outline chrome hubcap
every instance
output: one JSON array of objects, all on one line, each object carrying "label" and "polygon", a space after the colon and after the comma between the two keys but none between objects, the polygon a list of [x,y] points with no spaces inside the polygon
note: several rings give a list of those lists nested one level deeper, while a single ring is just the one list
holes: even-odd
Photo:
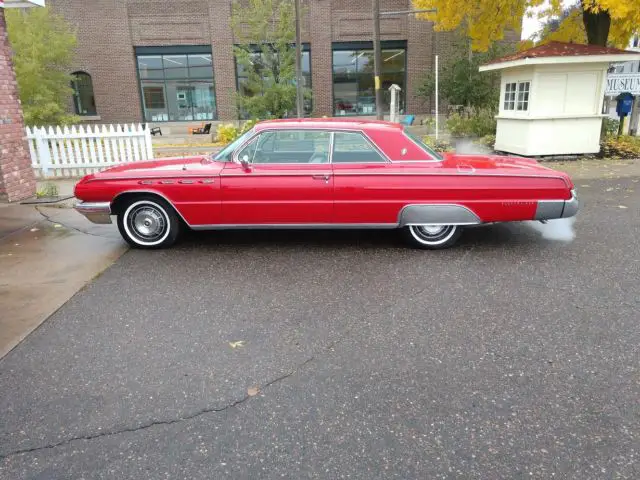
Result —
[{"label": "chrome hubcap", "polygon": [[161,237],[166,229],[166,221],[163,213],[154,207],[148,205],[144,205],[136,209],[130,214],[131,224],[135,233],[147,240],[153,240]]},{"label": "chrome hubcap", "polygon": [[437,235],[447,228],[446,226],[440,225],[422,225],[424,226],[420,226],[416,227],[421,231],[421,233],[425,234],[429,236],[433,236]]},{"label": "chrome hubcap", "polygon": [[448,241],[456,232],[458,227],[453,225],[440,225],[427,224],[423,225],[414,225],[409,227],[411,233],[417,241],[425,245],[432,245],[430,246],[440,245]]}]

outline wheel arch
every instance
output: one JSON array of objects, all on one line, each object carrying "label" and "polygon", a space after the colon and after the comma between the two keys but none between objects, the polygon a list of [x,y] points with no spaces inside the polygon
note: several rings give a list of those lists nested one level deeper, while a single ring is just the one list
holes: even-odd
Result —
[{"label": "wheel arch", "polygon": [[457,204],[411,204],[404,207],[400,210],[398,221],[399,227],[403,227],[413,225],[474,225],[482,223],[477,214],[467,207]]},{"label": "wheel arch", "polygon": [[148,190],[130,190],[121,192],[116,195],[111,202],[111,215],[119,215],[124,213],[126,206],[134,199],[141,196],[150,197],[155,197],[155,198],[165,202],[169,205],[178,216],[180,220],[185,226],[190,227],[180,212],[175,206],[170,199],[160,192],[153,190]]}]

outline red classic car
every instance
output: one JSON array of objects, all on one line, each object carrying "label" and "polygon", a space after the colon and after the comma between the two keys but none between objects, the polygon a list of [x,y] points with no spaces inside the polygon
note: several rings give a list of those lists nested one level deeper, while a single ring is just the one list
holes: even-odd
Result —
[{"label": "red classic car", "polygon": [[541,165],[530,159],[485,155],[437,154],[399,124],[378,121],[343,119],[300,119],[262,122],[214,155],[138,162],[115,167],[84,177],[76,186],[77,210],[95,223],[109,223],[114,215],[123,238],[135,248],[163,248],[174,243],[182,229],[279,228],[401,228],[412,245],[434,250],[450,246],[458,239],[464,226],[498,222],[552,219],[576,215],[579,207],[573,184],[567,175]]}]

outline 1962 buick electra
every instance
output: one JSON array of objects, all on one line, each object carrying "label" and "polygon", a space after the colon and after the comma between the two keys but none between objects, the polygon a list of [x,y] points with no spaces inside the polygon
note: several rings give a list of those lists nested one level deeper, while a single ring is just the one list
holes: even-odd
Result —
[{"label": "1962 buick electra", "polygon": [[579,208],[572,180],[565,174],[545,167],[530,159],[479,155],[437,154],[398,124],[377,121],[338,119],[298,119],[261,122],[215,155],[139,162],[115,167],[84,177],[76,186],[77,210],[95,223],[109,223],[115,215],[120,233],[130,245],[140,248],[160,248],[173,244],[183,229],[282,228],[400,228],[414,246],[429,249],[445,248],[455,243],[465,226],[497,222],[556,219],[575,215]]}]

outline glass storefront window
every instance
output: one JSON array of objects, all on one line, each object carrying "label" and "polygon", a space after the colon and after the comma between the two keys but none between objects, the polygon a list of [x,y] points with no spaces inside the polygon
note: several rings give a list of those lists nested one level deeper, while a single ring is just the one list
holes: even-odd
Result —
[{"label": "glass storefront window", "polygon": [[145,120],[151,122],[176,121],[200,121],[216,119],[215,95],[211,53],[189,53],[187,54],[137,55],[139,76]]},{"label": "glass storefront window", "polygon": [[[376,115],[375,90],[373,70],[373,49],[363,49],[343,50],[333,50],[333,83],[334,115]],[[401,113],[404,109],[406,80],[405,68],[406,60],[406,49],[402,48],[387,49],[383,48],[381,54],[382,63],[380,80],[383,94],[383,103],[385,107],[385,113],[389,113],[390,103],[390,93],[387,89],[393,84],[397,84],[402,88],[399,100]]]},{"label": "glass storefront window", "polygon": [[[302,77],[302,85],[311,92],[312,85],[311,80],[311,63],[309,45],[303,45],[303,49],[301,57]],[[250,94],[246,86],[248,78],[248,73],[244,64],[236,61],[236,71],[237,87],[238,91],[244,95]],[[250,53],[250,56],[254,71],[259,74],[262,69],[265,68],[265,63],[262,52],[257,51]],[[311,96],[305,95],[303,103],[305,116],[310,116],[313,108]],[[240,118],[244,119],[248,118],[245,112],[240,112]]]}]

